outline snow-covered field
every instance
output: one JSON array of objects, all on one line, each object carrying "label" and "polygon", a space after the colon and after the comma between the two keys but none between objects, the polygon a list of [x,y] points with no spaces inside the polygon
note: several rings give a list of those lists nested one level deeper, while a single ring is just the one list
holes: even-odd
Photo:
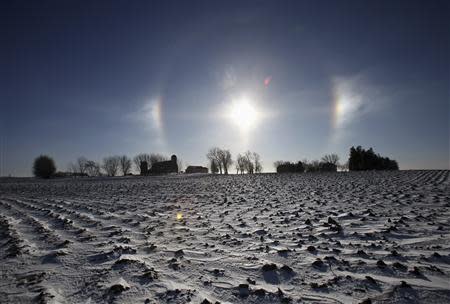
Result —
[{"label": "snow-covered field", "polygon": [[4,179],[0,183],[0,303],[216,303],[358,303],[363,301],[381,303],[450,303],[450,171],[399,171],[352,173],[284,175],[268,174],[249,176],[183,176],[114,178],[37,181],[33,179]]}]

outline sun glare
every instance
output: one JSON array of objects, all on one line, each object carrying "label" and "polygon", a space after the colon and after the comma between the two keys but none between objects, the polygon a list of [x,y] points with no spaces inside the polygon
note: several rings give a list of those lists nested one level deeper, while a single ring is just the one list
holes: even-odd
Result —
[{"label": "sun glare", "polygon": [[251,128],[255,126],[259,118],[259,114],[255,106],[246,98],[242,98],[242,99],[234,101],[231,105],[229,115],[230,120],[234,124],[242,131],[247,131],[251,129]]}]

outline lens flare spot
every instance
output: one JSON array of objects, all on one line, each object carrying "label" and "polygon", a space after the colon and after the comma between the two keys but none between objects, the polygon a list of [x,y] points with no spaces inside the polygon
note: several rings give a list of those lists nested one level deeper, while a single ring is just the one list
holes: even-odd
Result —
[{"label": "lens flare spot", "polygon": [[267,76],[264,80],[264,84],[267,88],[270,83],[272,79],[272,76]]}]

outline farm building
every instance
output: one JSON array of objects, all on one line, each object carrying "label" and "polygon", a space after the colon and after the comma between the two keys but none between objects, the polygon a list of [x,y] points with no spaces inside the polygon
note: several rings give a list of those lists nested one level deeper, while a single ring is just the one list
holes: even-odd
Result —
[{"label": "farm building", "polygon": [[171,160],[167,161],[158,162],[152,165],[152,166],[149,171],[150,174],[161,174],[174,173],[178,173],[178,168],[177,159],[176,155],[171,155]]}]

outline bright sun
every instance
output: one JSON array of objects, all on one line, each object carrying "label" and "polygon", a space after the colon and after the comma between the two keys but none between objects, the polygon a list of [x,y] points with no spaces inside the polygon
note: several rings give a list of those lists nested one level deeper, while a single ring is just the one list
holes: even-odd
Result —
[{"label": "bright sun", "polygon": [[230,107],[229,117],[232,122],[242,131],[247,131],[255,126],[259,118],[259,114],[257,110],[253,104],[246,98],[242,98],[233,102]]}]

